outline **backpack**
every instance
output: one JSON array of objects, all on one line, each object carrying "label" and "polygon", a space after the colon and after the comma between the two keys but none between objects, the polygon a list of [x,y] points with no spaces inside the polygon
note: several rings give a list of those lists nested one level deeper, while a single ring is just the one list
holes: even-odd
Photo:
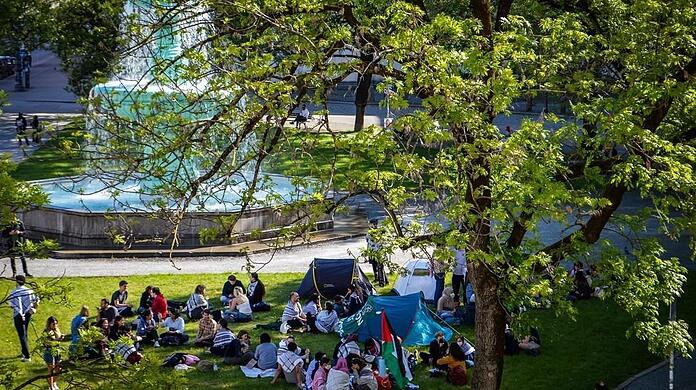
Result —
[{"label": "backpack", "polygon": [[202,318],[204,309],[203,307],[197,307],[193,309],[188,313],[188,315],[190,320],[199,320]]},{"label": "backpack", "polygon": [[466,369],[458,365],[448,371],[447,378],[448,382],[456,386],[463,386],[467,384],[467,376]]},{"label": "backpack", "polygon": [[163,364],[164,367],[169,367],[173,368],[174,367],[178,364],[183,363],[186,361],[185,354],[180,352],[175,352],[177,353],[173,353],[165,358]]}]

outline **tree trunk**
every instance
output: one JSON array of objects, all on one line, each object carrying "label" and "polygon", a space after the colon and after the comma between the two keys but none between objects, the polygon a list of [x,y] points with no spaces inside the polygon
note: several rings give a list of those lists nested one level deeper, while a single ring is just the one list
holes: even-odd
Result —
[{"label": "tree trunk", "polygon": [[496,276],[482,262],[469,262],[469,269],[471,271],[476,303],[475,331],[476,365],[473,372],[472,389],[477,390],[496,390],[500,388],[502,380],[503,368],[505,319],[505,313],[497,293],[498,284]]},{"label": "tree trunk", "polygon": [[372,83],[372,73],[369,71],[364,72],[358,80],[358,84],[355,96],[356,116],[355,114],[354,130],[357,131],[362,130],[364,126],[364,119],[366,107],[369,98],[369,94]]}]

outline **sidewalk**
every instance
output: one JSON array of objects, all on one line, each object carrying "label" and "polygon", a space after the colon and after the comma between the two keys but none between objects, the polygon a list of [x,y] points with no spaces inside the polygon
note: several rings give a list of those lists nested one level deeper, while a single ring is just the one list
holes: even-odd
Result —
[{"label": "sidewalk", "polygon": [[[669,389],[669,360],[666,360],[630,378],[616,387],[616,390],[644,390]],[[674,389],[680,390],[683,389],[696,389],[696,359],[687,359],[681,356],[675,357],[674,372]]]}]

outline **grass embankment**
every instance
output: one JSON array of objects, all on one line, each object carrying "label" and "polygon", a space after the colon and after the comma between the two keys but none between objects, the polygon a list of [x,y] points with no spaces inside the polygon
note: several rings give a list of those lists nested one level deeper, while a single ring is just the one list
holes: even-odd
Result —
[{"label": "grass embankment", "polygon": [[[613,386],[657,362],[658,358],[649,354],[644,344],[624,336],[631,320],[612,303],[594,300],[577,302],[579,313],[575,322],[566,318],[556,318],[551,311],[539,312],[541,320],[542,354],[537,358],[524,355],[506,357],[503,389],[589,389],[599,377]],[[70,306],[59,306],[45,301],[33,319],[30,331],[30,345],[36,348],[36,334],[41,330],[48,315],[57,315],[64,333],[69,333],[69,323],[83,303],[95,308],[101,297],[109,297],[122,277],[64,278],[72,287]],[[159,285],[168,299],[186,300],[196,284],[206,284],[214,305],[219,305],[218,297],[226,275],[203,274],[199,275],[158,275],[125,277],[129,282],[130,301],[137,303],[141,292],[146,285]],[[254,329],[254,324],[270,322],[278,318],[290,292],[299,286],[303,275],[298,273],[262,274],[268,290],[267,301],[273,305],[271,313],[258,313],[253,323],[231,325],[234,331],[245,329],[251,332],[255,346],[262,331]],[[222,366],[221,371],[214,373],[186,372],[191,388],[203,388],[220,389],[224,388],[267,389],[269,379],[245,379],[238,367]],[[0,339],[6,347],[0,351],[0,359],[14,361],[19,351],[17,337],[11,324],[10,311],[6,309],[0,312]],[[338,339],[337,335],[320,335],[302,334],[297,337],[300,345],[315,351],[321,350],[330,353]],[[187,351],[206,359],[220,360],[204,352],[202,348],[184,347],[180,348],[146,348],[145,355],[156,360],[175,350]],[[692,273],[686,296],[682,298],[681,313],[693,323],[696,313],[686,311],[696,302],[696,275]],[[441,378],[431,379],[423,367],[416,371],[416,382],[424,389],[454,389]],[[35,355],[32,364],[18,366],[30,374],[44,373],[44,369],[40,355]],[[193,337],[197,328],[197,323],[187,323],[186,330]],[[473,328],[459,327],[459,331],[473,339]],[[9,281],[1,281],[0,289],[5,290],[13,287]],[[271,332],[275,343],[281,338],[279,332]],[[275,388],[290,388],[278,384]]]},{"label": "grass embankment", "polygon": [[73,153],[84,140],[84,119],[82,117],[71,120],[71,122],[61,129],[56,131],[51,138],[46,141],[30,156],[18,164],[17,169],[11,174],[15,179],[27,181],[79,175],[84,172],[84,162],[80,157],[79,153]]}]

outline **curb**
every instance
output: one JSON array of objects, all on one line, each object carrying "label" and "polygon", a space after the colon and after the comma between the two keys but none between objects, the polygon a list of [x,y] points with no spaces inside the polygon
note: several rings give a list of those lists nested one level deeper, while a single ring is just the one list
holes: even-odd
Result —
[{"label": "curb", "polygon": [[669,363],[669,360],[665,360],[646,369],[632,376],[617,386],[614,390],[621,390],[625,389],[630,385],[636,380],[642,377],[662,368]]},{"label": "curb", "polygon": [[[238,257],[247,254],[254,254],[286,249],[297,247],[304,245],[310,245],[335,241],[346,240],[364,236],[364,233],[347,233],[329,237],[320,237],[307,242],[302,241],[297,243],[292,243],[278,247],[266,246],[268,247],[244,250],[245,246],[241,245],[234,249],[226,250],[213,250],[221,247],[210,247],[206,250],[202,248],[182,249],[177,249],[173,251],[152,249],[148,250],[113,250],[109,249],[103,250],[98,249],[76,250],[59,250],[51,252],[49,258],[60,259],[117,258],[127,258],[178,257]],[[259,242],[267,242],[275,240],[264,240]],[[250,241],[248,244],[255,243]]]}]

